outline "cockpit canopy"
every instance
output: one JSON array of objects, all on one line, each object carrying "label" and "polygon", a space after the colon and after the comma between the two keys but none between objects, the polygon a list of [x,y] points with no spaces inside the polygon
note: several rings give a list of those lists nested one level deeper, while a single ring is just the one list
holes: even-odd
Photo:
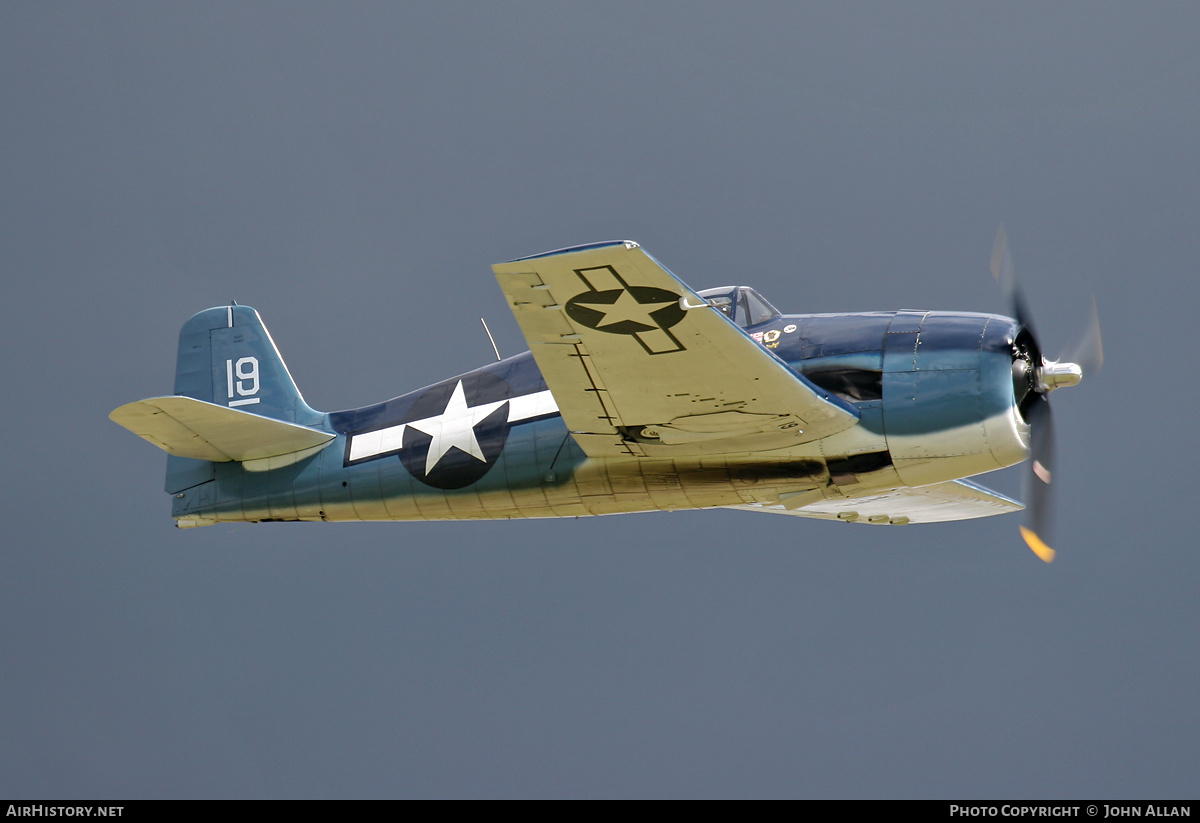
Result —
[{"label": "cockpit canopy", "polygon": [[745,286],[734,287],[724,286],[696,292],[707,302],[728,316],[738,325],[744,328],[758,325],[780,316],[780,312],[751,287]]}]

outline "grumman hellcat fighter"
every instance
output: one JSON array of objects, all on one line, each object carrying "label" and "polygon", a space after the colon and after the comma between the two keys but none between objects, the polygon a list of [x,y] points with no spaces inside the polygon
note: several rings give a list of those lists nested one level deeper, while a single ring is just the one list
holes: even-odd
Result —
[{"label": "grumman hellcat fighter", "polygon": [[[1080,381],[1080,367],[1043,359],[1015,287],[1009,289],[1017,319],[988,314],[911,311],[784,316],[747,285],[694,291],[633,242],[609,242],[548,252],[492,267],[531,350],[373,406],[321,413],[306,405],[256,310],[235,304],[201,311],[185,323],[180,336],[174,394],[123,405],[110,418],[169,453],[165,490],[174,497],[172,515],[181,528],[224,522],[477,519],[570,516],[719,507],[859,523],[896,525],[965,519],[1018,511],[1022,504],[963,478],[1017,464],[1030,455],[1039,487],[1050,482],[1049,391]],[[1045,491],[1035,489],[1025,540],[1046,561],[1054,555],[1042,538]],[[1009,284],[1001,236],[992,268]]]}]

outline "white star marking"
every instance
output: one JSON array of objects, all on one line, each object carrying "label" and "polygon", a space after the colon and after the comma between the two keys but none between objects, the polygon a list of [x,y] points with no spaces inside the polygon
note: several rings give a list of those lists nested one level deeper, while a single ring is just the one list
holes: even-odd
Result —
[{"label": "white star marking", "polygon": [[[393,453],[401,450],[403,446],[403,435],[406,425],[402,423],[365,433],[352,435],[348,461],[355,462],[372,458],[379,455]],[[549,389],[538,392],[508,398],[509,406],[508,422],[512,425],[531,418],[541,417],[557,413],[558,407]],[[428,418],[426,422],[437,418]]]},{"label": "white star marking", "polygon": [[503,400],[472,407],[467,405],[461,379],[457,384],[442,414],[420,420],[409,422],[406,425],[432,437],[426,459],[425,474],[429,474],[447,452],[452,448],[456,448],[482,462],[486,461],[474,432],[474,427],[508,401]]},{"label": "white star marking", "polygon": [[607,306],[603,304],[591,303],[584,304],[589,308],[604,313],[604,319],[595,326],[598,329],[628,320],[654,328],[660,326],[649,314],[661,307],[662,303],[641,304],[637,302],[630,292],[623,290],[614,303]]}]

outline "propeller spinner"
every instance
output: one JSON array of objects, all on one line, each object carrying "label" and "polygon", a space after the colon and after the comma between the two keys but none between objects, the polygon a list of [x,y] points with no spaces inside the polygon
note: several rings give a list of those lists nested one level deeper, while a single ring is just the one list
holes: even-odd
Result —
[{"label": "propeller spinner", "polygon": [[1055,389],[1078,384],[1084,375],[1098,369],[1103,360],[1098,315],[1093,301],[1091,319],[1074,351],[1071,360],[1079,362],[1049,360],[1043,355],[1026,302],[1017,281],[1003,224],[997,233],[991,260],[991,271],[1003,289],[1019,328],[1013,344],[1013,376],[1015,396],[1019,411],[1030,428],[1029,467],[1023,482],[1023,495],[1027,504],[1025,521],[1019,529],[1027,545],[1046,563],[1054,560],[1055,550],[1047,543],[1052,505],[1051,493],[1055,456],[1053,424],[1049,395]]}]

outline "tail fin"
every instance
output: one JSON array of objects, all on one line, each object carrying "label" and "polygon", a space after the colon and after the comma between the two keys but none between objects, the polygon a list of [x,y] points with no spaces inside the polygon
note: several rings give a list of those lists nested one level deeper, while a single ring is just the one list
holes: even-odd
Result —
[{"label": "tail fin", "polygon": [[257,312],[248,306],[233,305],[207,309],[195,315],[184,324],[180,334],[174,393],[212,403],[303,426],[319,426],[324,416],[310,407],[302,397],[272,339]]},{"label": "tail fin", "polygon": [[[233,305],[207,309],[187,320],[180,333],[174,396],[133,402],[114,410],[109,418],[169,453],[164,489],[176,497],[176,516],[195,502],[182,493],[216,478],[215,462],[237,460],[253,472],[287,464],[274,459],[285,454],[308,454],[335,436],[324,431],[324,415],[308,406],[299,392],[270,335],[254,308]],[[202,493],[193,496],[202,503],[205,499]]]}]

